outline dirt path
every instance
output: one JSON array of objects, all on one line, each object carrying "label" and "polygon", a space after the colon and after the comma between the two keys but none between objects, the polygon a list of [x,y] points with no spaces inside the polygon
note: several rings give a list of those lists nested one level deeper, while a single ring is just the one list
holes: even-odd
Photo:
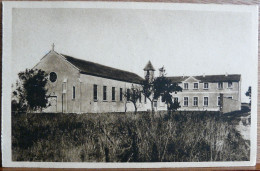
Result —
[{"label": "dirt path", "polygon": [[246,140],[250,140],[250,136],[251,120],[251,109],[249,104],[245,104],[245,103],[241,105],[241,111],[235,111],[224,115],[225,118],[223,119],[227,119],[233,126],[234,124],[235,129],[241,134],[242,138]]},{"label": "dirt path", "polygon": [[248,140],[250,140],[250,130],[251,124],[250,119],[251,121],[251,115],[247,115],[249,116],[241,116],[241,121],[240,119],[238,126],[237,124],[236,128],[240,133],[243,138],[243,139]]}]

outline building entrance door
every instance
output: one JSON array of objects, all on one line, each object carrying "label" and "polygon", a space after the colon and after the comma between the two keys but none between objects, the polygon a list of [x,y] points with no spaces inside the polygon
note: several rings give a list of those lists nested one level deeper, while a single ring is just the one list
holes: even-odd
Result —
[{"label": "building entrance door", "polygon": [[56,113],[57,111],[57,96],[51,96],[48,98],[48,102],[49,106],[43,111],[46,112],[50,112],[53,113],[51,112]]}]

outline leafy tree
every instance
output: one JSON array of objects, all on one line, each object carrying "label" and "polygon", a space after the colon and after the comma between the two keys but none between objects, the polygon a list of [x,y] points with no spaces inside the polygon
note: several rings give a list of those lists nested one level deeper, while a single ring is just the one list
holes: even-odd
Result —
[{"label": "leafy tree", "polygon": [[248,91],[244,94],[249,97],[250,100],[249,104],[251,105],[251,86],[249,86]]},{"label": "leafy tree", "polygon": [[[160,95],[162,99],[162,101],[166,103],[167,105],[167,110],[169,111],[178,109],[180,107],[179,102],[173,101],[172,95],[170,94],[175,93],[182,91],[182,89],[181,87],[176,84],[178,83],[172,83],[172,81],[162,75],[162,76],[156,78],[154,86],[155,86],[156,94],[158,93],[160,93]],[[159,94],[157,95],[158,96]]]},{"label": "leafy tree", "polygon": [[19,80],[16,84],[16,89],[13,93],[13,97],[12,106],[18,108],[18,111],[31,111],[42,110],[42,109],[47,107],[48,101],[47,89],[45,87],[47,83],[48,79],[47,78],[48,74],[44,71],[36,69],[27,69],[23,72],[21,72],[17,75],[19,76]]},{"label": "leafy tree", "polygon": [[143,83],[143,88],[142,92],[147,99],[151,102],[151,108],[153,113],[154,111],[154,101],[158,100],[158,99],[161,95],[163,101],[167,104],[167,109],[170,110],[175,110],[180,107],[179,103],[177,102],[173,102],[171,93],[176,93],[183,90],[182,89],[182,88],[175,83],[172,83],[168,78],[163,75],[160,76],[150,81],[146,79]]},{"label": "leafy tree", "polygon": [[135,110],[135,115],[137,112],[137,107],[138,109],[137,102],[141,97],[141,91],[139,87],[132,85],[132,86],[129,90],[128,88],[124,94],[125,99],[126,97],[126,102],[129,101],[133,103]]}]

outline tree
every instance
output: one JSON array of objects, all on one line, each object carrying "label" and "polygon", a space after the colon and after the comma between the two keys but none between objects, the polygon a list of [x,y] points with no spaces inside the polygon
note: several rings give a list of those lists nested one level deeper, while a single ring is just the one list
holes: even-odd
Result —
[{"label": "tree", "polygon": [[129,89],[127,89],[124,95],[126,99],[126,101],[129,101],[133,103],[135,110],[135,115],[137,112],[137,107],[138,109],[137,104],[138,99],[142,98],[141,97],[141,91],[139,87],[132,85],[133,86]]},{"label": "tree", "polygon": [[12,104],[13,104],[17,106],[17,104],[20,111],[31,111],[42,110],[42,109],[47,107],[48,102],[48,98],[46,86],[48,80],[47,76],[49,75],[44,71],[36,69],[27,69],[23,72],[18,73],[19,78],[19,82],[18,80],[16,84],[16,89],[13,93],[13,99]]},{"label": "tree", "polygon": [[170,80],[162,74],[162,75],[150,81],[146,79],[143,83],[143,88],[142,92],[147,99],[151,102],[151,108],[153,113],[154,111],[154,106],[153,104],[155,100],[159,100],[158,99],[161,95],[163,101],[167,104],[167,110],[175,110],[180,107],[179,103],[172,100],[172,95],[171,95],[173,92],[176,93],[183,90],[182,89],[182,88],[175,83],[172,83],[171,80]]},{"label": "tree", "polygon": [[141,98],[141,91],[139,87],[132,85],[132,86],[129,90],[128,88],[124,94],[125,99],[126,97],[126,102],[129,101],[133,103],[135,110],[135,115],[137,112],[137,107],[138,109],[137,105],[137,101]]},{"label": "tree", "polygon": [[182,88],[175,83],[171,83],[173,82],[163,75],[161,76],[156,78],[154,84],[157,96],[159,96],[159,92],[162,99],[162,101],[166,103],[167,105],[167,109],[168,111],[173,110],[175,110],[179,108],[180,107],[179,102],[173,101],[172,95],[170,94],[175,93],[182,91]]},{"label": "tree", "polygon": [[251,106],[251,86],[249,86],[248,91],[244,94],[249,97],[250,102],[249,103]]}]

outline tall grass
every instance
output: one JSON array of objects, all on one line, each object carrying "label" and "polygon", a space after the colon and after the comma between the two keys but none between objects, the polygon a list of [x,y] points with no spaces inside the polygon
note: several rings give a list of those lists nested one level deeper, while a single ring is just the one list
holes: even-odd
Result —
[{"label": "tall grass", "polygon": [[143,112],[136,115],[130,113],[126,114],[121,113],[113,114],[44,114],[14,114],[12,117],[12,159],[15,161],[40,161],[63,162],[163,162],[183,162],[212,161],[240,161],[249,160],[250,149],[248,145],[250,142],[244,140],[236,130],[234,125],[222,115],[217,112],[176,112],[169,114],[163,112],[157,113],[157,116],[153,116],[149,113]]}]

